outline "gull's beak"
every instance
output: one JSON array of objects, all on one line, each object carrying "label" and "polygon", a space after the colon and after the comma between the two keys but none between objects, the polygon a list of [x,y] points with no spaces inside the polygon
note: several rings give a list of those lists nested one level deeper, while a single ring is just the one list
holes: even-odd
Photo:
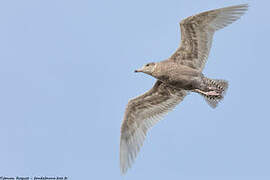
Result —
[{"label": "gull's beak", "polygon": [[143,70],[142,69],[138,69],[134,71],[135,73],[139,72],[143,72]]}]

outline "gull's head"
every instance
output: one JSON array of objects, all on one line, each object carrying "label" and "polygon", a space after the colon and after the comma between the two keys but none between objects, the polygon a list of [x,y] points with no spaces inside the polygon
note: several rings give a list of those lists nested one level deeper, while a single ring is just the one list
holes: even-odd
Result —
[{"label": "gull's head", "polygon": [[153,63],[148,63],[141,68],[134,71],[134,72],[138,73],[136,72],[142,72],[147,74],[152,75],[153,72],[156,66],[156,63],[152,62]]}]

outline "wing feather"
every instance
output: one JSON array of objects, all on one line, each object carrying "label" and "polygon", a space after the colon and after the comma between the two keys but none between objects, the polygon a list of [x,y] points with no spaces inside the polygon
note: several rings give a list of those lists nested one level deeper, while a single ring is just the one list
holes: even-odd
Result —
[{"label": "wing feather", "polygon": [[179,103],[182,101],[186,94],[186,91],[182,90],[177,90],[170,87],[159,81],[157,81],[152,89],[140,96],[129,101],[125,113],[123,122],[121,127],[120,150],[120,164],[121,172],[125,173],[129,167],[130,168],[139,151],[141,146],[142,146],[148,130],[150,128],[154,125],[167,113],[171,110]]},{"label": "wing feather", "polygon": [[180,22],[181,34],[181,38],[182,38],[180,46],[170,59],[179,63],[202,71],[204,67],[210,51],[213,37],[215,31],[221,29],[237,20],[246,12],[248,8],[248,4],[241,4],[243,5],[232,6],[218,9],[205,12],[189,17],[185,19]]}]

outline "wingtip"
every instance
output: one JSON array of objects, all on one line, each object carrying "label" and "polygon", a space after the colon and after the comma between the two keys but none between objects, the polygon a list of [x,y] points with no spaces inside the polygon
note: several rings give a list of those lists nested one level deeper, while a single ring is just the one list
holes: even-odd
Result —
[{"label": "wingtip", "polygon": [[247,11],[250,6],[248,5],[250,4],[244,3],[246,4],[242,4],[230,6],[222,8],[220,9],[224,9],[238,11]]},{"label": "wingtip", "polygon": [[233,7],[234,7],[240,10],[247,11],[249,8],[250,7],[248,3],[244,3],[246,4],[241,4],[234,6],[230,6]]},{"label": "wingtip", "polygon": [[121,176],[124,176],[126,174],[127,170],[128,169],[122,169],[120,166],[120,172]]},{"label": "wingtip", "polygon": [[127,148],[125,142],[124,143],[122,139],[121,138],[120,145],[120,169],[121,175],[124,175],[126,173],[127,169],[126,158],[127,154],[126,150],[127,152]]},{"label": "wingtip", "polygon": [[128,169],[131,168],[131,165],[134,160],[132,152],[131,155],[129,151],[132,148],[128,145],[131,143],[128,143],[126,139],[121,136],[120,145],[120,167],[121,175],[125,175]]}]

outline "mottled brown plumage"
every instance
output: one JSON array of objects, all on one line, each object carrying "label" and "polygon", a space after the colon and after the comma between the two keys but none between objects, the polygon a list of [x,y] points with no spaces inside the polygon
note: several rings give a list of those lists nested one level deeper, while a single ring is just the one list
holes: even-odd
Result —
[{"label": "mottled brown plumage", "polygon": [[153,88],[144,94],[129,101],[125,113],[123,122],[121,128],[120,151],[120,162],[121,172],[124,174],[131,165],[136,157],[139,150],[142,145],[148,130],[152,126],[161,119],[161,117],[167,113],[183,100],[189,91],[198,93],[204,96],[207,102],[211,107],[215,108],[220,100],[223,98],[228,85],[227,81],[207,78],[201,73],[204,67],[210,51],[213,36],[214,32],[230,24],[240,18],[249,6],[245,4],[243,5],[233,6],[204,12],[187,18],[180,22],[181,34],[181,45],[171,57],[163,61],[155,63],[149,63],[134,72],[143,72],[158,79]]}]

